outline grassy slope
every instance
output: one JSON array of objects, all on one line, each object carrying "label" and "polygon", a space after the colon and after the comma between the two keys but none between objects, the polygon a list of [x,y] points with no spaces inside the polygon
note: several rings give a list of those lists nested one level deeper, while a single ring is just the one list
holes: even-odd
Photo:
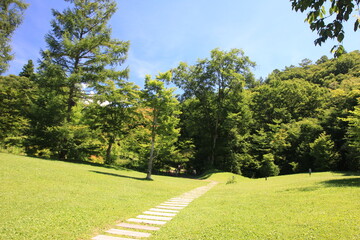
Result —
[{"label": "grassy slope", "polygon": [[159,176],[154,176],[154,182],[140,180],[146,175],[132,171],[122,171],[86,165],[44,160],[0,153],[0,239],[14,239],[18,240],[43,239],[88,239],[97,233],[109,228],[117,221],[122,221],[135,216],[143,211],[155,206],[167,199],[205,184],[201,181]]},{"label": "grassy slope", "polygon": [[360,239],[360,176],[347,176],[343,174],[321,173],[315,173],[310,178],[308,174],[299,174],[287,176],[271,177],[267,182],[263,179],[253,180],[236,177],[237,183],[233,184],[225,184],[226,180],[232,176],[228,173],[218,173],[211,175],[210,179],[221,181],[217,186],[191,204],[150,239],[207,239],[330,239]]}]

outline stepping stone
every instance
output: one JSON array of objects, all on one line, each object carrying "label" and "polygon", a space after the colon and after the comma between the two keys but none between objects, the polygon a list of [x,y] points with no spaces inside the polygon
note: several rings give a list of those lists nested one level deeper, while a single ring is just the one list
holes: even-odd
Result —
[{"label": "stepping stone", "polygon": [[163,216],[167,216],[172,217],[177,215],[173,213],[154,212],[152,211],[146,211],[142,213],[145,214],[154,215]]},{"label": "stepping stone", "polygon": [[178,202],[191,203],[192,200],[177,199],[170,199],[167,201],[172,202]]},{"label": "stepping stone", "polygon": [[180,211],[175,210],[161,209],[155,208],[151,208],[150,211],[166,212],[177,213]]},{"label": "stepping stone", "polygon": [[167,206],[180,207],[185,207],[188,205],[176,204],[171,204],[163,203],[159,205],[163,206]]},{"label": "stepping stone", "polygon": [[148,226],[135,224],[125,223],[121,223],[116,225],[117,226],[127,228],[135,229],[146,230],[155,231],[161,229],[158,227]]},{"label": "stepping stone", "polygon": [[96,240],[136,240],[134,239],[126,238],[116,237],[104,235],[99,235],[91,239]]},{"label": "stepping stone", "polygon": [[167,223],[168,222],[163,221],[159,221],[151,220],[143,219],[129,218],[131,219],[126,220],[130,222],[143,223],[152,224],[159,225],[163,225]]},{"label": "stepping stone", "polygon": [[171,217],[162,217],[158,216],[146,215],[138,215],[137,218],[146,219],[156,220],[169,221],[173,218]]},{"label": "stepping stone", "polygon": [[164,202],[164,204],[178,204],[186,206],[190,204],[189,203],[179,202],[173,202],[169,201],[171,202],[167,201],[169,202]]},{"label": "stepping stone", "polygon": [[180,210],[184,208],[185,207],[181,207],[169,206],[156,206],[156,208],[172,209],[179,209]]},{"label": "stepping stone", "polygon": [[172,198],[169,200],[174,201],[181,201],[190,202],[194,199],[186,198],[182,198],[178,197],[180,198]]},{"label": "stepping stone", "polygon": [[140,232],[125,230],[113,229],[109,229],[111,230],[106,231],[107,233],[121,235],[129,236],[134,237],[149,237],[152,235],[149,233]]}]

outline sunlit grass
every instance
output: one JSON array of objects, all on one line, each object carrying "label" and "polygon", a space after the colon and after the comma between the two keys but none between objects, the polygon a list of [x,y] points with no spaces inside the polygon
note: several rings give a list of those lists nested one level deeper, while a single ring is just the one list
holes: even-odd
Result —
[{"label": "sunlit grass", "polygon": [[136,215],[170,198],[181,194],[206,183],[196,180],[159,176],[154,176],[155,181],[144,181],[145,174],[133,171],[117,170],[79,164],[56,161],[51,161],[0,153],[0,239],[14,239],[18,240],[43,239],[88,239],[104,230],[108,229],[118,221],[123,221]]},{"label": "sunlit grass", "polygon": [[[360,177],[343,174],[328,173],[314,173],[311,177],[307,174],[299,174],[287,176],[272,177],[268,179],[246,180],[239,178],[235,184],[220,183],[177,215],[175,219],[162,228],[152,239],[245,239],[360,239]],[[215,173],[209,178],[225,180],[229,174],[221,173]]]}]

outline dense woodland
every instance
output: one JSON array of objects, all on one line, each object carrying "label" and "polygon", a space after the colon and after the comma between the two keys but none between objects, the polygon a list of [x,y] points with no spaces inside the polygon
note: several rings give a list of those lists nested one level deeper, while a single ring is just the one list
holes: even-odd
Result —
[{"label": "dense woodland", "polygon": [[[102,164],[123,166],[145,171],[167,172],[180,166],[190,173],[199,173],[209,169],[229,171],[251,177],[263,177],[300,172],[333,170],[360,171],[360,51],[354,51],[329,60],[325,55],[315,62],[305,59],[297,66],[289,66],[282,70],[275,69],[266,79],[256,79],[252,72],[256,64],[240,49],[225,51],[215,49],[211,51],[209,58],[199,60],[194,64],[180,63],[177,67],[157,76],[146,76],[144,90],[127,80],[130,69],[124,69],[121,65],[125,62],[130,43],[111,38],[111,30],[107,23],[116,10],[116,4],[111,1],[71,1],[73,6],[61,12],[53,10],[52,30],[44,37],[48,47],[42,51],[36,70],[31,59],[18,75],[0,76],[0,144],[3,151],[18,151],[34,156],[72,161],[84,161]],[[0,59],[5,67],[8,60]]]}]

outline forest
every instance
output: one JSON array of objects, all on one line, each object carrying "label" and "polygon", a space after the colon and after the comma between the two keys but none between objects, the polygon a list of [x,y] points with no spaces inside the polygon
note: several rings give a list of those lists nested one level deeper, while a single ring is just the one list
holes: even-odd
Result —
[{"label": "forest", "polygon": [[[61,12],[54,9],[50,32],[44,37],[48,48],[41,50],[39,66],[35,69],[33,60],[29,60],[18,75],[0,76],[0,151],[21,153],[37,157],[118,166],[144,171],[151,179],[151,172],[168,172],[178,169],[190,174],[198,174],[210,169],[228,171],[250,177],[264,177],[310,171],[360,171],[360,51],[355,51],[331,58],[324,56],[314,62],[306,58],[296,66],[291,65],[281,70],[275,69],[264,79],[255,79],[253,72],[256,63],[240,49],[223,50],[216,48],[210,52],[209,57],[192,64],[181,62],[174,68],[154,76],[144,78],[145,86],[142,90],[128,79],[130,69],[123,67],[131,43],[112,38],[108,22],[117,9],[114,1],[71,1],[73,6]],[[2,54],[0,73],[4,73],[9,59]]]}]

